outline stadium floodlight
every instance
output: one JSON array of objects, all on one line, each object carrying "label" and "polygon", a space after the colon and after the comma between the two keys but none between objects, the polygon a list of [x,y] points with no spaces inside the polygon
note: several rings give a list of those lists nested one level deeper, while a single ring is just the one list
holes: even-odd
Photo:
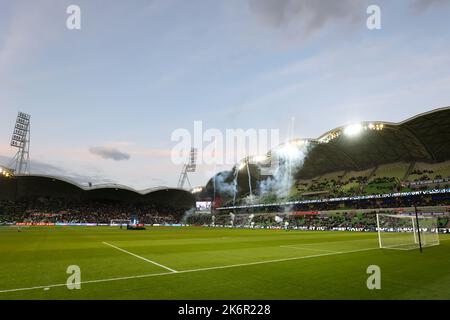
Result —
[{"label": "stadium floodlight", "polygon": [[179,179],[178,184],[178,188],[179,188],[183,189],[184,187],[185,182],[187,181],[189,185],[190,188],[191,186],[188,176],[188,173],[192,173],[196,171],[197,150],[196,148],[191,148],[188,161],[185,165],[184,163]]},{"label": "stadium floodlight", "polygon": [[251,160],[252,160],[252,162],[256,163],[260,163],[265,161],[267,160],[267,156],[263,155],[258,155],[260,156],[253,156]]},{"label": "stadium floodlight", "polygon": [[320,143],[328,143],[333,140],[337,138],[341,135],[341,131],[340,130],[336,130],[336,131],[331,132],[319,138],[318,141]]},{"label": "stadium floodlight", "polygon": [[7,178],[11,176],[12,176],[12,174],[9,169],[4,168],[0,166],[0,176],[3,176]]},{"label": "stadium floodlight", "polygon": [[377,226],[379,246],[381,248],[404,250],[408,250],[432,246],[439,245],[439,241],[437,217],[423,215],[419,216],[396,214],[377,214]]},{"label": "stadium floodlight", "polygon": [[363,127],[362,125],[358,123],[359,124],[354,124],[347,126],[344,130],[344,134],[348,136],[355,136],[359,134],[360,134],[363,129]]},{"label": "stadium floodlight", "polygon": [[300,147],[305,145],[308,142],[305,140],[301,139],[297,139],[290,142],[290,143]]},{"label": "stadium floodlight", "polygon": [[193,194],[202,192],[203,188],[204,187],[196,187],[192,189],[191,192],[192,194],[193,192]]},{"label": "stadium floodlight", "polygon": [[18,149],[17,153],[13,158],[9,166],[14,168],[14,174],[25,174],[29,173],[29,158],[30,136],[30,122],[31,116],[28,114],[19,111],[17,117],[12,136],[10,145]]}]

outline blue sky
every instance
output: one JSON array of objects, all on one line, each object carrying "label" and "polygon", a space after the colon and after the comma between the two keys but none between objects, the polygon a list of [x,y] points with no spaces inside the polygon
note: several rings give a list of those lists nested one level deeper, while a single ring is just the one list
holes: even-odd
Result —
[{"label": "blue sky", "polygon": [[[331,1],[317,0],[142,1],[56,0],[17,1],[5,0],[0,3],[0,147],[0,162],[15,154],[9,143],[17,110],[32,114],[32,170],[72,176],[80,181],[113,181],[139,188],[161,185],[176,186],[181,167],[170,162],[170,150],[176,144],[169,139],[176,128],[192,129],[194,120],[202,120],[205,128],[279,129],[282,137],[287,134],[291,117],[295,117],[295,137],[316,137],[337,126],[363,120],[400,121],[421,112],[450,105],[450,0],[376,1],[354,0]],[[366,7],[374,3],[381,7],[382,29],[371,31],[366,28]],[[68,30],[66,9],[71,3],[81,7],[81,30]],[[194,185],[204,184],[214,171],[225,169],[202,166],[191,178]],[[94,150],[116,150],[126,156],[113,158]]]}]

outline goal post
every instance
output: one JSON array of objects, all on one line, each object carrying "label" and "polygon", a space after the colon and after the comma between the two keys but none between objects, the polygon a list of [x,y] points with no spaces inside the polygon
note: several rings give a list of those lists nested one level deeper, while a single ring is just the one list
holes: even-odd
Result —
[{"label": "goal post", "polygon": [[438,245],[440,244],[438,230],[438,222],[436,217],[423,217],[423,215],[421,220],[419,216],[419,223],[420,237],[420,241],[422,245],[422,247]]},{"label": "goal post", "polygon": [[120,227],[129,225],[130,223],[131,225],[131,220],[123,219],[114,219],[110,220],[110,226],[120,226]]},{"label": "goal post", "polygon": [[409,250],[424,247],[439,245],[438,225],[438,221],[437,217],[433,216],[418,215],[417,217],[409,213],[405,214],[383,214],[379,213],[377,216],[377,228],[379,244],[380,248],[396,249],[401,250]]}]

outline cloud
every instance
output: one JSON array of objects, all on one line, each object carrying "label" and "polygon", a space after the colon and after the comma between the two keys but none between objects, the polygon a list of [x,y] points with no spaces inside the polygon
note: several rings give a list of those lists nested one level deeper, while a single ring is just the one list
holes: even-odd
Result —
[{"label": "cloud", "polygon": [[359,10],[363,7],[361,1],[357,0],[343,0],[339,1],[319,0],[248,0],[250,9],[264,25],[275,28],[287,28],[293,25],[295,29],[304,33],[304,36],[309,36],[319,31],[329,23],[335,21],[355,21],[360,13],[366,10]]},{"label": "cloud", "polygon": [[115,148],[98,146],[97,147],[93,147],[89,148],[89,152],[95,155],[99,156],[104,159],[110,159],[115,161],[128,160],[130,159],[130,155]]},{"label": "cloud", "polygon": [[[149,148],[145,146],[140,145],[130,141],[112,141],[108,142],[104,142],[102,147],[93,147],[96,148],[101,148],[107,150],[109,153],[111,149],[117,152],[117,149],[126,149],[127,151],[126,153],[119,151],[118,152],[126,155],[129,157],[126,159],[113,159],[116,160],[126,160],[133,156],[133,157],[138,156],[143,156],[157,158],[170,158],[172,154],[172,149]],[[91,149],[89,151],[94,154],[98,155],[95,149],[93,153]]]},{"label": "cloud", "polygon": [[417,13],[422,13],[431,7],[437,5],[449,5],[450,3],[448,0],[415,0],[415,1],[411,3],[412,9]]},{"label": "cloud", "polygon": [[[115,181],[95,174],[90,175],[88,174],[80,174],[55,165],[35,160],[30,160],[30,173],[33,174],[49,175],[50,176],[67,178],[71,180],[79,183],[85,185],[89,182],[96,184],[115,183]],[[0,155],[0,165],[6,166],[7,168],[11,161],[11,158],[6,156]]]}]

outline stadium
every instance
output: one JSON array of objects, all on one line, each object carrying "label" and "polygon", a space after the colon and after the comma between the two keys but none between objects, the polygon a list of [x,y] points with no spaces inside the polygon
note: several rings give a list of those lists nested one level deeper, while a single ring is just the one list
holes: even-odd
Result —
[{"label": "stadium", "polygon": [[[0,168],[0,236],[1,272],[0,299],[449,299],[450,233],[450,106],[417,115],[401,122],[369,121],[335,128],[314,139],[293,139],[275,148],[262,157],[250,155],[228,171],[218,172],[202,187],[191,189],[164,187],[140,190],[117,184],[81,184],[63,177],[22,173],[20,169],[26,162],[26,145],[19,145],[20,154],[15,166]],[[374,265],[382,270],[382,290],[371,290],[367,280]],[[81,273],[70,283],[68,278],[74,265]],[[16,137],[16,141],[27,142],[26,129],[22,136]],[[146,230],[128,230],[140,225]]]}]

